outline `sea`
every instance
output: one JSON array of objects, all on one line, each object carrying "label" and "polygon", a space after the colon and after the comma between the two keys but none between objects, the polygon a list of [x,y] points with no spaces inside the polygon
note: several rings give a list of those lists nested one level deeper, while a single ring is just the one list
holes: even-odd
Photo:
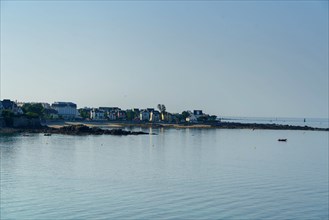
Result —
[{"label": "sea", "polygon": [[245,117],[227,116],[223,116],[219,118],[219,119],[224,122],[232,122],[247,123],[268,124],[292,125],[297,126],[306,126],[318,128],[329,128],[329,118],[298,118],[278,117]]},{"label": "sea", "polygon": [[[16,219],[234,219],[328,219],[328,149],[329,131],[320,131],[223,129],[125,128],[146,131],[156,135],[110,136],[112,135],[86,136],[54,135],[33,134],[29,136],[17,135],[0,135],[1,174],[0,220]],[[287,139],[287,142],[278,142],[279,138]]]}]

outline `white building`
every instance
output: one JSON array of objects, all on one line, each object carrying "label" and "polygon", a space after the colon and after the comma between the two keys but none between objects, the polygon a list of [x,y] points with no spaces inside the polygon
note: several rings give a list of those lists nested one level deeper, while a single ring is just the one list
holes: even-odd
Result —
[{"label": "white building", "polygon": [[150,115],[149,119],[150,118],[149,120],[152,122],[159,122],[160,120],[160,112],[158,111],[152,111],[151,110]]},{"label": "white building", "polygon": [[17,103],[8,99],[4,99],[2,102],[2,109],[4,110],[8,110],[12,111],[15,115],[19,115],[24,113],[23,112],[22,110],[18,105],[17,107]]},{"label": "white building", "polygon": [[186,111],[190,114],[189,115],[186,119],[185,118],[186,122],[197,122],[198,116],[196,113],[195,115],[196,111],[192,112],[190,111]]},{"label": "white building", "polygon": [[150,119],[150,112],[146,110],[142,110],[140,113],[140,121],[149,121]]},{"label": "white building", "polygon": [[98,109],[92,109],[90,112],[90,118],[94,120],[103,120],[107,119],[105,117],[105,112]]},{"label": "white building", "polygon": [[126,119],[126,111],[120,110],[117,112],[117,118],[118,120],[122,120]]},{"label": "white building", "polygon": [[187,117],[186,120],[188,122],[197,122],[197,117],[193,114],[189,114],[191,115]]},{"label": "white building", "polygon": [[112,111],[108,112],[108,119],[114,121],[112,120],[117,120],[117,112],[115,111]]},{"label": "white building", "polygon": [[57,111],[59,116],[61,116],[65,119],[75,119],[77,115],[77,105],[75,103],[69,102],[56,102],[52,104],[52,108],[56,110]]}]

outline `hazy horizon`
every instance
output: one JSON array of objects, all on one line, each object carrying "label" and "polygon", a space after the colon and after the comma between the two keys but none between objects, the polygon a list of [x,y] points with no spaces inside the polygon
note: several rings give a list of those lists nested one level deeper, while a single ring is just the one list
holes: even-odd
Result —
[{"label": "hazy horizon", "polygon": [[276,2],[258,1],[254,2],[198,1],[161,2],[63,1],[1,1],[1,79],[0,99],[10,99],[25,102],[40,102],[71,101],[82,107],[117,106],[124,109],[155,107],[160,103],[165,104],[169,112],[181,112],[185,110],[201,109],[207,113],[222,116],[328,118],[328,104],[328,1]]}]

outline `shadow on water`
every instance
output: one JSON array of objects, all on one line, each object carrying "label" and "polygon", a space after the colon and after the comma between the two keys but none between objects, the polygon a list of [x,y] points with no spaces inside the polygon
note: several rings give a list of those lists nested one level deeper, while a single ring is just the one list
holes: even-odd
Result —
[{"label": "shadow on water", "polygon": [[22,136],[21,135],[15,134],[0,134],[0,146],[1,146],[6,143],[12,143],[16,141],[17,141],[18,138]]},{"label": "shadow on water", "polygon": [[22,136],[17,134],[0,134],[0,153],[1,157],[5,157],[5,156],[14,154],[17,150],[18,146],[18,144],[21,140]]}]

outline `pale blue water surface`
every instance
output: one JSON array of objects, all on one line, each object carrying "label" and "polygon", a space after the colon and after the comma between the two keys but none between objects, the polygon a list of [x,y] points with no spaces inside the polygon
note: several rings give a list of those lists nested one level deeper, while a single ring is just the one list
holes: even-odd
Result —
[{"label": "pale blue water surface", "polygon": [[282,118],[278,117],[274,118],[266,117],[237,117],[231,116],[233,117],[223,117],[219,119],[224,122],[238,122],[243,123],[270,124],[288,125],[299,126],[306,126],[318,128],[329,128],[329,118]]},{"label": "pale blue water surface", "polygon": [[[1,219],[328,219],[328,132],[300,131],[193,129],[152,129],[159,135],[121,136],[75,136],[53,135],[49,137],[38,134],[26,137],[20,135],[10,136],[0,136],[1,170]],[[287,138],[288,142],[278,142],[277,138]]]}]

